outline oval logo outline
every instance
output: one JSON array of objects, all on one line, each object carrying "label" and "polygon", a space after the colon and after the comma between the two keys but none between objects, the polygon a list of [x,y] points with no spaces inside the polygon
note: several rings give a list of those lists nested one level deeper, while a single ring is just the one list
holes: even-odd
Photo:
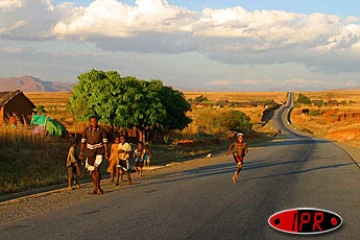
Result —
[{"label": "oval logo outline", "polygon": [[[302,207],[298,208],[286,209],[275,213],[268,218],[268,223],[270,227],[277,231],[289,234],[296,235],[315,235],[328,233],[336,230],[340,228],[343,224],[343,218],[338,214],[334,212],[327,210],[318,208],[314,208],[310,207],[309,208],[305,207]],[[338,218],[341,221],[337,225],[331,228],[321,231],[306,232],[292,231],[282,229],[277,227],[272,224],[271,220],[276,216],[283,215],[281,214],[292,212],[297,212],[299,211],[305,211],[320,212],[330,214]],[[293,221],[291,225],[295,223]]]}]

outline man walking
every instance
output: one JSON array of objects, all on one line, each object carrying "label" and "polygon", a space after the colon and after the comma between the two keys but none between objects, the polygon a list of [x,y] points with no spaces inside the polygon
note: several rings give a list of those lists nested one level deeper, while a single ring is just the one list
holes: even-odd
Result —
[{"label": "man walking", "polygon": [[108,150],[107,143],[108,141],[105,130],[98,125],[97,117],[93,116],[89,118],[90,126],[84,129],[84,130],[81,142],[81,147],[79,157],[80,160],[83,160],[84,150],[86,145],[86,160],[85,167],[91,175],[94,186],[94,190],[88,193],[92,195],[97,194],[99,195],[104,193],[100,186],[101,174],[100,176],[99,166],[101,163],[104,155],[106,160],[108,160]]}]

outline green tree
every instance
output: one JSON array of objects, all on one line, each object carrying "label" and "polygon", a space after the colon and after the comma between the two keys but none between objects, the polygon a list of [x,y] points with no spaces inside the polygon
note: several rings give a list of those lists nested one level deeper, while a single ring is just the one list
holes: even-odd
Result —
[{"label": "green tree", "polygon": [[191,110],[191,106],[185,98],[183,93],[177,90],[176,90],[169,86],[163,86],[161,93],[161,101],[165,108],[167,115],[164,120],[160,122],[167,130],[180,130],[184,129],[188,125],[193,121],[185,114]]},{"label": "green tree", "polygon": [[311,99],[308,97],[300,93],[298,97],[296,102],[301,104],[305,104],[310,105],[311,103]]},{"label": "green tree", "polygon": [[107,110],[112,108],[108,105],[112,105],[111,98],[111,83],[110,78],[114,78],[116,76],[120,79],[120,75],[115,72],[108,72],[100,71],[93,69],[89,72],[85,73],[78,76],[78,83],[73,89],[73,94],[70,99],[70,112],[79,112],[76,110],[83,109],[79,113],[77,117],[81,120],[87,121],[88,117],[94,115],[98,117],[100,121],[105,122],[113,121],[105,116],[110,115]]},{"label": "green tree", "polygon": [[166,113],[166,118],[159,122],[161,129],[161,136],[163,137],[163,141],[166,143],[168,142],[170,134],[175,130],[182,130],[192,122],[192,119],[187,116],[186,113],[191,110],[191,106],[189,102],[185,98],[182,92],[176,90],[169,86],[163,86],[161,90],[161,101],[165,109]]},{"label": "green tree", "polygon": [[[82,74],[78,77],[79,81],[74,88],[74,93],[71,97],[70,102],[70,111],[77,112],[76,117],[82,120],[86,120],[91,115],[96,115],[101,122],[109,124],[114,128],[119,127],[131,127],[136,126],[139,130],[147,131],[157,124],[162,124],[167,130],[178,129],[182,129],[192,121],[186,117],[186,112],[190,110],[190,105],[181,93],[168,87],[164,87],[160,80],[153,80],[149,81],[139,80],[134,77],[121,77],[120,74],[114,71],[105,72],[92,69],[90,72]],[[76,110],[82,109],[81,113]]]}]

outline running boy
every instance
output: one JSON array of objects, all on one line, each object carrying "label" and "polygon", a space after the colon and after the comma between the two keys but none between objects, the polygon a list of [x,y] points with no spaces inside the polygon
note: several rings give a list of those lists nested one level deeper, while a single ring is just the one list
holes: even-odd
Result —
[{"label": "running boy", "polygon": [[76,141],[72,142],[72,143],[68,153],[66,164],[67,168],[68,182],[68,190],[72,190],[72,185],[71,183],[74,178],[74,180],[75,188],[79,188],[79,179],[81,174],[79,166],[76,158],[75,155]]},{"label": "running boy", "polygon": [[243,166],[243,160],[245,156],[248,152],[247,144],[244,141],[244,137],[242,133],[238,133],[237,136],[237,140],[229,146],[228,150],[225,155],[229,155],[231,150],[234,150],[232,151],[234,159],[237,165],[237,169],[232,177],[233,183],[236,183],[239,174]]},{"label": "running boy", "polygon": [[142,177],[143,166],[144,164],[145,150],[142,142],[139,142],[136,149],[135,149],[133,153],[133,157],[135,161],[135,165],[138,177]]},{"label": "running boy", "polygon": [[118,145],[119,160],[117,166],[116,177],[116,181],[115,185],[119,185],[119,174],[121,177],[121,181],[122,183],[122,179],[123,171],[125,171],[127,178],[128,182],[128,186],[132,184],[131,177],[129,172],[130,168],[129,158],[132,150],[130,144],[125,141],[125,136],[121,135],[119,141],[120,141]]}]

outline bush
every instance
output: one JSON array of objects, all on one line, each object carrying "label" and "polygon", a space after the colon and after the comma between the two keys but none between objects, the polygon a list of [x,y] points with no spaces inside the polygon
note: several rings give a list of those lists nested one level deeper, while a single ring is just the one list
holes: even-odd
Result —
[{"label": "bush", "polygon": [[36,107],[36,113],[42,115],[46,113],[45,107],[43,105],[39,105],[37,106]]},{"label": "bush", "polygon": [[310,116],[313,117],[320,116],[321,114],[320,110],[316,109],[318,110],[311,110],[309,113]]},{"label": "bush", "polygon": [[310,105],[311,103],[311,99],[308,97],[302,94],[299,94],[299,95],[296,101],[297,103]]},{"label": "bush", "polygon": [[319,100],[321,101],[318,101],[315,105],[319,107],[320,108],[324,105],[324,101],[323,100]]},{"label": "bush", "polygon": [[247,131],[251,131],[252,125],[250,122],[250,118],[240,111],[231,111],[223,115],[223,121],[224,126],[230,130],[235,131],[241,131],[245,130]]},{"label": "bush", "polygon": [[304,110],[303,108],[301,112],[304,114],[309,115],[310,111],[308,108],[305,108]]},{"label": "bush", "polygon": [[202,102],[209,101],[208,98],[202,95],[197,97],[194,99],[194,102],[198,102],[198,103]]}]

